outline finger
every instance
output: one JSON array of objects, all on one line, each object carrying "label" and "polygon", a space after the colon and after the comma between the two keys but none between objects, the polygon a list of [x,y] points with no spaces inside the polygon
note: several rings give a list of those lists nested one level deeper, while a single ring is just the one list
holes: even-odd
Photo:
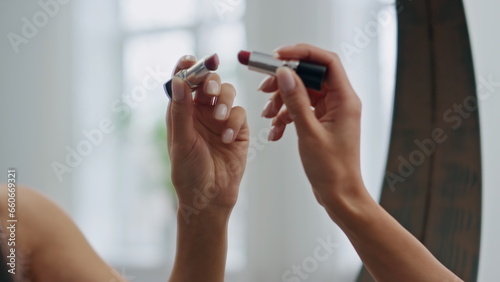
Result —
[{"label": "finger", "polygon": [[[284,110],[281,110],[273,120],[271,124],[272,124],[272,128],[271,129],[269,141],[276,141],[280,139],[282,137],[287,125],[293,122],[293,119],[285,105]],[[311,109],[311,111],[315,113],[315,109]],[[314,115],[318,118],[318,116]]]},{"label": "finger", "polygon": [[[183,69],[186,69],[190,67],[196,63],[196,57],[191,55],[185,55],[179,59],[173,71],[172,76],[173,76],[178,72]],[[173,128],[172,124],[171,111],[172,102],[171,104],[170,102],[167,108],[166,118],[167,130],[167,146],[169,149],[169,153],[171,147],[173,134],[172,133]]]},{"label": "finger", "polygon": [[273,119],[272,124],[273,126],[277,126],[281,127],[282,126],[287,125],[293,122],[293,120],[287,108],[285,108],[281,111],[280,111],[278,115]]},{"label": "finger", "polygon": [[341,95],[355,95],[344,68],[338,55],[335,53],[324,50],[317,47],[306,44],[299,44],[292,46],[288,46],[281,48],[276,51],[277,55],[282,59],[289,59],[309,61],[324,65],[328,68],[326,76],[327,78],[325,84],[329,90],[333,90],[338,92],[339,98],[348,98]]},{"label": "finger", "polygon": [[299,136],[303,136],[305,134],[313,134],[320,126],[320,125],[314,114],[311,110],[311,102],[308,96],[308,93],[303,83],[294,71],[287,67],[280,67],[277,71],[277,79],[282,99],[285,104],[292,119],[296,124],[297,132]]},{"label": "finger", "polygon": [[268,118],[272,118],[276,116],[279,112],[283,105],[283,101],[279,92],[276,92],[267,103],[264,107],[262,114],[262,117]]},{"label": "finger", "polygon": [[198,104],[207,105],[212,106],[216,104],[217,97],[219,96],[221,89],[221,80],[220,76],[216,73],[211,73],[206,77],[201,86],[196,91],[194,101]]},{"label": "finger", "polygon": [[195,56],[189,55],[185,55],[179,59],[176,65],[172,74],[172,76],[176,74],[181,70],[190,68],[192,66],[196,63],[197,59]]},{"label": "finger", "polygon": [[188,85],[181,79],[175,76],[172,81],[172,91],[173,89],[172,101],[170,107],[171,131],[172,141],[171,145],[188,145],[194,142],[194,134],[193,117],[194,107],[191,94],[191,91]]},{"label": "finger", "polygon": [[293,120],[290,115],[287,109],[285,108],[273,119],[272,123],[272,127],[268,138],[269,141],[276,141],[282,138],[283,135],[287,125],[293,122]]},{"label": "finger", "polygon": [[271,93],[277,91],[278,87],[276,78],[274,77],[276,76],[267,76],[260,84],[258,90],[266,93]]},{"label": "finger", "polygon": [[277,141],[281,139],[284,134],[284,132],[286,128],[286,126],[280,126],[282,127],[274,126],[273,126],[270,131],[268,138],[268,141]]},{"label": "finger", "polygon": [[283,135],[286,128],[286,125],[283,125],[279,126],[272,126],[270,132],[269,131],[268,141],[277,141],[281,139]]},{"label": "finger", "polygon": [[169,105],[167,108],[166,116],[167,134],[167,145],[168,151],[170,154],[170,149],[172,146],[172,140],[173,136],[172,131],[173,130],[172,127],[171,108],[171,103],[169,103]]},{"label": "finger", "polygon": [[234,99],[236,95],[236,90],[231,84],[225,83],[221,85],[221,90],[217,100],[213,114],[214,118],[221,121],[225,120],[229,117],[232,106],[234,102]]},{"label": "finger", "polygon": [[247,122],[246,114],[245,110],[241,107],[234,107],[231,111],[230,115],[225,124],[225,128],[222,133],[221,138],[222,142],[228,144],[234,142],[235,140],[239,141],[248,140],[248,136],[240,135],[240,132],[248,127]]},{"label": "finger", "polygon": [[[291,119],[289,113],[286,109],[286,107],[282,110],[284,104],[279,92],[276,92],[274,96],[267,102],[262,113],[262,117],[269,118],[277,117],[280,119],[286,118]],[[309,96],[313,109],[319,105],[324,107],[324,103],[317,103],[321,101],[318,96]],[[292,119],[289,123],[293,121]]]}]

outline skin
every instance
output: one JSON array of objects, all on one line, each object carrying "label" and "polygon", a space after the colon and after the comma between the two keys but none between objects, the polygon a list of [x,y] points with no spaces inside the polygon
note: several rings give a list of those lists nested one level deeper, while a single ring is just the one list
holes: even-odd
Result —
[{"label": "skin", "polygon": [[[172,179],[179,201],[178,221],[177,251],[173,270],[169,282],[189,281],[223,281],[226,258],[227,242],[227,223],[232,209],[236,203],[240,182],[244,171],[249,141],[249,134],[245,111],[240,107],[232,107],[236,92],[231,84],[221,84],[218,74],[211,74],[206,80],[204,86],[197,90],[193,99],[188,85],[178,78],[173,80],[173,98],[168,108],[167,117],[168,148],[172,165]],[[195,61],[181,59],[174,72],[190,67]],[[219,105],[225,105],[228,110],[224,117],[217,117]],[[217,91],[207,94],[209,82],[218,84]],[[234,133],[228,140],[225,136],[229,129]],[[217,102],[213,106],[214,96]],[[201,200],[196,195],[202,195]]]},{"label": "skin", "polygon": [[[280,48],[276,56],[286,59],[306,60],[328,66],[329,71],[322,91],[307,90],[294,72],[286,68],[278,69],[276,78],[268,78],[261,84],[261,91],[273,94],[262,115],[272,120],[273,127],[268,138],[278,142],[289,124],[294,123],[298,134],[299,151],[304,169],[319,204],[323,206],[333,221],[345,232],[367,268],[377,281],[462,281],[433,257],[431,253],[371,198],[363,182],[360,170],[360,136],[361,102],[351,86],[337,55],[310,45],[301,44]],[[167,116],[168,148],[172,164],[172,179],[179,200],[177,251],[174,266],[169,281],[223,281],[227,247],[227,222],[237,199],[239,187],[244,170],[249,142],[249,134],[245,111],[240,107],[232,107],[236,92],[230,84],[222,84],[218,74],[211,74],[193,96],[184,81],[173,79],[173,100],[168,107]],[[27,255],[33,281],[125,281],[96,255],[70,218],[50,201],[33,190],[18,188],[18,247]],[[187,68],[194,64],[194,59],[187,57],[180,60],[174,72]],[[0,202],[6,201],[6,187],[2,187]],[[7,214],[1,209],[0,218],[5,223]],[[220,105],[225,105],[227,110],[220,112]]]},{"label": "skin", "polygon": [[[80,231],[68,215],[55,204],[44,196],[33,190],[18,185],[16,199],[16,216],[18,221],[16,225],[16,251],[24,255],[23,264],[26,264],[25,275],[30,281],[45,282],[61,281],[76,282],[112,282],[125,281],[119,274],[103,261],[91,247]],[[1,205],[0,214],[1,224],[5,224],[8,216],[8,212],[5,203],[7,203],[7,186],[3,185],[0,188],[0,201]]]},{"label": "skin", "polygon": [[[288,124],[295,123],[302,163],[316,198],[337,225],[345,232],[369,271],[377,281],[462,281],[446,268],[417,240],[372,199],[363,183],[360,167],[360,138],[361,102],[352,87],[337,55],[310,45],[302,44],[280,48],[276,56],[285,59],[305,60],[328,66],[329,71],[322,91],[307,90],[298,76],[288,68],[278,69],[276,78],[267,78],[260,86],[261,91],[273,94],[262,115],[272,119],[273,127],[269,135],[270,140],[277,141],[281,138]],[[243,170],[236,169],[229,179],[229,188],[217,187],[217,198],[208,202],[207,208],[190,228],[179,219],[178,253],[171,281],[223,281],[226,247],[227,225],[220,224],[221,220],[227,222],[228,211],[224,207],[220,213],[222,220],[212,211],[219,210],[221,199],[227,209],[231,209],[235,202],[222,199],[234,199]],[[179,152],[173,143],[204,146],[203,142],[196,143],[198,134],[202,136],[204,131],[199,115],[211,105],[204,103],[197,104],[197,99],[208,102],[211,98],[200,91],[192,103],[188,94],[181,104],[174,100],[170,108],[169,128],[177,126],[184,134],[169,129],[170,153],[173,161],[173,166],[188,168],[197,163],[212,163],[203,157],[194,163],[186,153]],[[194,193],[184,193],[199,187],[212,187],[217,181],[218,170],[217,166],[199,167],[197,173],[192,174],[188,171],[179,172],[184,176],[179,183],[174,182],[181,202],[189,203],[194,201]],[[231,153],[224,154],[225,161],[236,163],[230,167],[244,166],[244,156],[248,142],[246,133],[243,146],[231,147],[236,159],[225,158]],[[210,175],[205,182],[201,181],[190,185],[190,179],[201,179],[197,175]],[[215,137],[214,150],[219,151],[222,145]],[[179,107],[182,118],[178,118],[174,113]],[[173,158],[177,154],[181,154],[183,158]],[[204,218],[205,214],[210,215],[208,219]]]},{"label": "skin", "polygon": [[[324,208],[334,222],[344,231],[372,276],[378,281],[461,281],[458,277],[442,265],[425,247],[382,208],[369,194],[363,182],[360,167],[360,138],[361,102],[349,82],[338,55],[306,44],[280,48],[276,54],[283,59],[294,59],[310,61],[328,66],[328,73],[324,87],[321,92],[306,90],[296,73],[285,68],[280,68],[275,79],[270,79],[261,87],[264,92],[274,93],[270,105],[270,110],[265,109],[263,115],[268,118],[272,118],[274,127],[270,134],[270,139],[275,141],[281,138],[287,124],[294,122],[298,136],[299,150],[303,166],[317,200]],[[286,104],[286,110],[281,108]]]}]

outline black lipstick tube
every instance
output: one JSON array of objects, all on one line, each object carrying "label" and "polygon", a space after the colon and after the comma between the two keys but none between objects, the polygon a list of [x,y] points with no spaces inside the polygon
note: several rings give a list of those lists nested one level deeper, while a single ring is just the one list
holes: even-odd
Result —
[{"label": "black lipstick tube", "polygon": [[327,67],[302,61],[285,61],[277,59],[270,55],[256,51],[250,53],[248,64],[249,69],[259,72],[275,76],[277,68],[284,66],[290,67],[295,70],[297,74],[302,80],[306,88],[320,91],[324,82],[327,69]]}]

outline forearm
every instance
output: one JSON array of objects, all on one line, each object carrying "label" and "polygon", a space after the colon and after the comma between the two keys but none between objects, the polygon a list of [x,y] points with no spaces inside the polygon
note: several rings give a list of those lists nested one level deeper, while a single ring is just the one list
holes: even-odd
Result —
[{"label": "forearm", "polygon": [[178,218],[177,245],[176,256],[173,270],[169,281],[174,282],[187,281],[194,282],[198,281],[217,282],[224,281],[227,245],[227,225],[230,213],[230,210],[225,209],[221,210],[215,210],[208,208],[200,212],[200,214],[194,214],[190,217],[188,222],[181,212],[179,207]]},{"label": "forearm", "polygon": [[461,280],[445,267],[411,234],[405,229],[377,203],[373,200],[364,187],[359,187],[358,192],[350,194],[344,198],[339,197],[325,206],[330,216],[345,232],[372,276],[378,281],[426,281],[453,282]]}]

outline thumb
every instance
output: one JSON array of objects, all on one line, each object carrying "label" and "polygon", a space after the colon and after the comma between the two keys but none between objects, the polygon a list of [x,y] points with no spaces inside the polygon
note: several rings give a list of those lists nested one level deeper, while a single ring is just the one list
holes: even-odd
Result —
[{"label": "thumb", "polygon": [[184,81],[176,76],[172,80],[172,100],[170,106],[170,114],[172,130],[172,144],[185,144],[189,145],[192,140],[194,140],[193,114],[194,110],[191,91]]},{"label": "thumb", "polygon": [[276,75],[279,88],[282,99],[286,106],[289,113],[296,125],[297,132],[299,136],[312,133],[313,129],[318,123],[318,122],[311,108],[311,102],[307,91],[303,83],[294,71],[287,67],[281,67],[277,69]]}]

